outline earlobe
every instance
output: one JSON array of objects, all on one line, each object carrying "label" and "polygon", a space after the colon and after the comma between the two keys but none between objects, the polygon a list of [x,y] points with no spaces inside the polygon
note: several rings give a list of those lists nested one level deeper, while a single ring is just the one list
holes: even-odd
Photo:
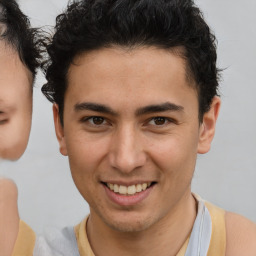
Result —
[{"label": "earlobe", "polygon": [[199,136],[198,151],[196,151],[200,154],[203,154],[208,152],[210,150],[211,144],[212,141],[215,133],[216,123],[219,113],[221,102],[220,98],[216,96],[215,96],[212,101],[211,106],[209,111],[204,114],[202,122],[200,126]]},{"label": "earlobe", "polygon": [[53,104],[53,114],[54,118],[55,130],[56,136],[59,143],[59,149],[61,154],[65,156],[67,156],[67,152],[65,138],[63,128],[63,126],[60,121],[59,112],[59,108],[57,104]]}]

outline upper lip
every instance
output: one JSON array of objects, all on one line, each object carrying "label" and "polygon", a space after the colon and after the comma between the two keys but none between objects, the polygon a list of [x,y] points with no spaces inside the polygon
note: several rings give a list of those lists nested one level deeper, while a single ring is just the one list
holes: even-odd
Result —
[{"label": "upper lip", "polygon": [[107,183],[120,185],[127,186],[138,185],[136,184],[151,183],[155,181],[144,180],[142,181],[143,180],[127,181],[119,181],[121,180],[116,181],[110,180],[106,180],[108,181],[103,181],[101,182],[107,184]]}]

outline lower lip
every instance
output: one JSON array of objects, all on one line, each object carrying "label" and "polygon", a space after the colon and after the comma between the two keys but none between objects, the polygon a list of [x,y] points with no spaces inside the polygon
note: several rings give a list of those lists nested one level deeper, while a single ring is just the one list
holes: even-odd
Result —
[{"label": "lower lip", "polygon": [[110,199],[113,202],[119,205],[124,206],[130,206],[135,205],[140,203],[147,198],[152,191],[152,190],[154,186],[151,186],[145,190],[141,192],[137,193],[133,195],[124,195],[116,193],[109,189],[107,186],[103,185],[107,195]]}]

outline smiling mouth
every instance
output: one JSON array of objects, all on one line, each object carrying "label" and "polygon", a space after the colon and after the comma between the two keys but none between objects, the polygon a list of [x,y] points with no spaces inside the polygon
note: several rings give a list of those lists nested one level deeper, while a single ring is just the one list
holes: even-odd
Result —
[{"label": "smiling mouth", "polygon": [[106,186],[112,191],[117,194],[129,196],[131,196],[141,192],[144,191],[150,187],[152,187],[157,182],[146,182],[148,183],[144,183],[127,186],[115,184],[109,183],[102,183]]}]

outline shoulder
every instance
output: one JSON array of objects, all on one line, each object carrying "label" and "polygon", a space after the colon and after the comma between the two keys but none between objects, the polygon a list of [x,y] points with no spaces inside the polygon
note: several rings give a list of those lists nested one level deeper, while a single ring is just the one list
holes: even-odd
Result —
[{"label": "shoulder", "polygon": [[256,254],[256,224],[244,217],[240,215],[234,213],[228,212],[227,211],[225,215],[226,231],[227,237],[226,252],[226,256],[242,256],[240,255],[255,256]]}]

